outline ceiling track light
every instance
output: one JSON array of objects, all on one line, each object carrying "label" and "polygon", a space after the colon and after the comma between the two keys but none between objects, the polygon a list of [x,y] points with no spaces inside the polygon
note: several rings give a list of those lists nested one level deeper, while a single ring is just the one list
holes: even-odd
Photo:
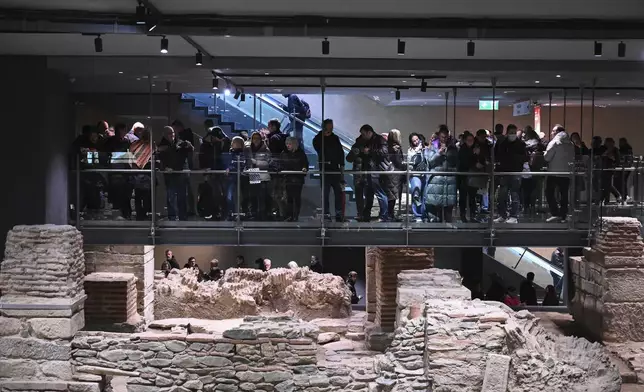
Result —
[{"label": "ceiling track light", "polygon": [[322,42],[322,54],[325,55],[329,55],[330,53],[330,43],[326,37]]},{"label": "ceiling track light", "polygon": [[469,57],[473,57],[475,54],[475,42],[474,42],[470,40],[467,44],[467,56]]},{"label": "ceiling track light", "polygon": [[244,93],[242,93],[240,99],[241,102],[245,102],[246,98],[246,94]]},{"label": "ceiling track light", "polygon": [[218,78],[214,77],[212,81],[212,89],[214,90],[218,90],[219,88],[219,83]]},{"label": "ceiling track light", "polygon": [[400,39],[398,39],[397,52],[397,53],[399,56],[403,56],[405,53],[406,42]]},{"label": "ceiling track light", "polygon": [[163,36],[161,40],[161,48],[160,52],[164,54],[166,54],[168,53],[169,43],[168,38],[167,40],[166,36]]},{"label": "ceiling track light", "polygon": [[236,89],[234,97],[234,99],[239,99],[241,94],[240,90]]},{"label": "ceiling track light", "polygon": [[594,56],[597,57],[601,57],[602,55],[602,43],[598,41],[595,41],[594,44]]},{"label": "ceiling track light", "polygon": [[626,45],[623,41],[618,44],[618,56],[619,58],[623,58],[626,57]]},{"label": "ceiling track light", "polygon": [[103,45],[101,35],[98,35],[96,39],[95,37],[94,43],[95,51],[96,53],[100,53],[103,52]]},{"label": "ceiling track light", "polygon": [[427,82],[423,79],[421,82],[421,92],[426,92],[427,90]]},{"label": "ceiling track light", "polygon": [[203,64],[203,55],[201,51],[197,51],[196,55],[195,56],[195,64],[198,66],[202,66]]},{"label": "ceiling track light", "polygon": [[140,1],[138,5],[136,8],[136,24],[141,25],[145,24],[146,22],[146,8]]},{"label": "ceiling track light", "polygon": [[395,98],[396,100],[400,100],[401,96],[401,94],[400,90],[397,89],[395,92]]},{"label": "ceiling track light", "polygon": [[148,32],[152,32],[157,26],[158,22],[157,18],[154,16],[150,10],[147,10],[147,12],[145,20],[146,30],[147,28]]}]

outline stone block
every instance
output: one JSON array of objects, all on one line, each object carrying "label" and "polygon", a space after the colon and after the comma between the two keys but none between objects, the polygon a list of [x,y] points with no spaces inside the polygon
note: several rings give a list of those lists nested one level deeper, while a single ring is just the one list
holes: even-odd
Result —
[{"label": "stone block", "polygon": [[22,324],[19,319],[14,318],[0,317],[0,336],[16,335],[20,333],[22,329]]},{"label": "stone block", "polygon": [[0,339],[0,352],[4,357],[11,358],[20,358],[50,360],[59,360],[66,361],[70,359],[71,351],[71,346],[69,343],[65,344],[30,338],[26,339],[15,337],[5,337]]},{"label": "stone block", "polygon": [[605,271],[605,279],[606,291],[604,297],[604,302],[644,302],[644,269],[626,268],[612,268]]},{"label": "stone block", "polygon": [[26,391],[68,391],[68,383],[64,381],[56,381],[46,380],[40,381],[32,380],[26,381],[2,380],[0,383],[0,390],[7,389],[5,390]]},{"label": "stone block", "polygon": [[604,309],[602,331],[603,340],[613,342],[636,341],[644,341],[644,317],[641,316],[644,314],[644,303],[629,303],[604,303]]},{"label": "stone block", "polygon": [[72,371],[71,362],[67,361],[46,361],[40,365],[40,369],[42,373],[46,376],[53,377],[64,380],[72,380]]},{"label": "stone block", "polygon": [[59,339],[71,339],[80,330],[84,327],[84,312],[82,311],[75,314],[70,318],[34,318],[29,320],[28,323],[35,337],[52,340]]},{"label": "stone block", "polygon": [[37,363],[31,360],[15,359],[5,359],[0,361],[0,378],[16,378],[21,379],[34,377],[38,375],[38,368]]},{"label": "stone block", "polygon": [[482,392],[506,392],[508,387],[508,380],[511,357],[504,355],[490,354],[488,357],[485,371]]},{"label": "stone block", "polygon": [[72,298],[44,298],[3,295],[0,299],[0,315],[13,318],[58,318],[71,317],[76,313],[84,309],[84,303],[87,297],[84,293]]}]

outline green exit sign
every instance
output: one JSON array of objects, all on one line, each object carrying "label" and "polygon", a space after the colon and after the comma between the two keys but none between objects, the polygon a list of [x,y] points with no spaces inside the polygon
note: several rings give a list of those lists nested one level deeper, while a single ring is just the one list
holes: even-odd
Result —
[{"label": "green exit sign", "polygon": [[479,110],[484,111],[490,111],[494,110],[498,111],[499,107],[499,101],[497,100],[479,100]]}]

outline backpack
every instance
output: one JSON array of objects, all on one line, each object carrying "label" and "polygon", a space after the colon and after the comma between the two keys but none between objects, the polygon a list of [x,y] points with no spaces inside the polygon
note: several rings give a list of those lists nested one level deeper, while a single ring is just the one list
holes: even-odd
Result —
[{"label": "backpack", "polygon": [[312,115],[311,114],[310,106],[307,102],[302,99],[301,98],[301,102],[305,109],[305,111],[304,115],[306,119],[310,119]]}]

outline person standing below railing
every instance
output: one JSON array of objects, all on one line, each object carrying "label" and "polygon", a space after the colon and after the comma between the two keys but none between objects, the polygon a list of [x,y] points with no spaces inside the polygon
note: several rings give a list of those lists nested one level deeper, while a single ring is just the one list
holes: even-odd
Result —
[{"label": "person standing below railing", "polygon": [[[496,171],[518,173],[515,175],[503,175],[498,178],[499,187],[498,196],[498,211],[499,215],[495,221],[497,223],[509,223],[513,224],[518,223],[519,202],[521,182],[521,173],[527,158],[526,147],[524,142],[518,139],[516,133],[517,127],[511,123],[507,128],[507,135],[503,139],[495,144],[495,159],[498,164]],[[511,202],[508,215],[508,196]]]},{"label": "person standing below railing", "polygon": [[292,173],[284,175],[284,179],[287,199],[285,221],[290,222],[294,222],[298,221],[301,208],[301,197],[303,186],[305,182],[305,175],[308,170],[309,163],[305,153],[300,146],[297,138],[291,137],[286,138],[286,149],[282,153],[280,157],[280,171],[301,172],[298,174]]},{"label": "person standing below railing", "polygon": [[[567,173],[572,169],[570,164],[574,164],[575,154],[575,150],[568,134],[562,125],[557,124],[551,131],[552,138],[547,147],[544,158],[548,165],[548,172],[554,172]],[[548,176],[546,180],[546,195],[551,215],[546,222],[565,222],[567,218],[569,199],[570,175],[566,174],[559,174]],[[558,188],[560,196],[560,202],[558,205],[555,193]]]},{"label": "person standing below railing", "polygon": [[[322,126],[323,129],[313,138],[313,146],[319,158],[319,167],[324,170],[324,189],[322,190],[324,195],[324,201],[323,212],[326,220],[330,220],[330,208],[329,193],[333,188],[335,217],[336,221],[343,222],[345,218],[344,171],[344,165],[345,159],[343,150],[340,139],[333,131],[334,125],[332,119],[324,119]],[[326,173],[331,171],[331,175]]]}]

